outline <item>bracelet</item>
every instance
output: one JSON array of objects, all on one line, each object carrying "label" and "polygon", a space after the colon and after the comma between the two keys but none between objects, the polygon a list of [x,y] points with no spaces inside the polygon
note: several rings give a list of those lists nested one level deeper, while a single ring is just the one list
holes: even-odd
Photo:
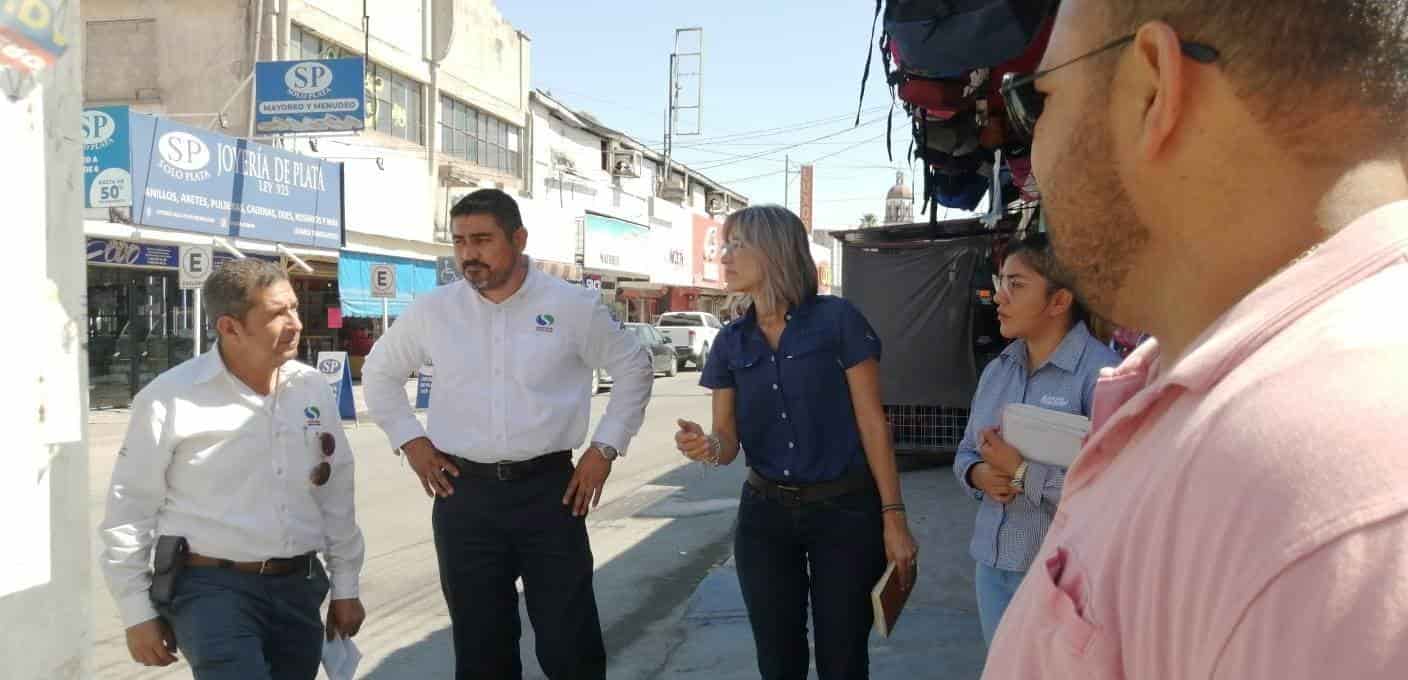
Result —
[{"label": "bracelet", "polygon": [[722,440],[715,434],[710,434],[707,439],[710,456],[702,462],[713,467],[719,467],[722,453]]},{"label": "bracelet", "polygon": [[890,512],[905,512],[905,505],[902,503],[893,504],[883,505],[881,509],[882,514]]}]

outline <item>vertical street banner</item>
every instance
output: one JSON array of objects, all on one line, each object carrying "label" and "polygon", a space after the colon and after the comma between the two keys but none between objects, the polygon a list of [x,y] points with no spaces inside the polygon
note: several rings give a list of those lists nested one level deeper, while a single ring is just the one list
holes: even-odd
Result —
[{"label": "vertical street banner", "polygon": [[87,208],[127,207],[132,205],[132,181],[128,107],[124,106],[86,108],[82,114],[81,130],[84,144],[84,186],[85,204]]}]

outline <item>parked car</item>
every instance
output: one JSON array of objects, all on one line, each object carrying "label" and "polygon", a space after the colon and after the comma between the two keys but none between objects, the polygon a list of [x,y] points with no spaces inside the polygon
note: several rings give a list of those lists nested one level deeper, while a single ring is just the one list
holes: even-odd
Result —
[{"label": "parked car", "polygon": [[[651,355],[654,371],[657,375],[676,376],[679,368],[676,351],[671,342],[655,328],[647,324],[637,323],[627,323],[622,326],[634,334]],[[598,369],[595,375],[593,393],[599,393],[603,387],[613,384],[613,380],[607,369]]]},{"label": "parked car", "polygon": [[715,315],[703,312],[672,312],[661,315],[656,326],[671,342],[677,353],[678,368],[682,370],[687,362],[693,363],[696,368],[702,370],[706,362],[710,350],[719,332],[723,325]]}]

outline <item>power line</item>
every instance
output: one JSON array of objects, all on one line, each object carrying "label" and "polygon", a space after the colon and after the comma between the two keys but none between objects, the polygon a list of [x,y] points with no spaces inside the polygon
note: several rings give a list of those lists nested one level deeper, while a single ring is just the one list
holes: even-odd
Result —
[{"label": "power line", "polygon": [[[885,133],[865,140],[862,140],[840,150],[814,159],[810,164],[815,164],[822,160],[836,156],[865,144],[877,141],[885,137]],[[728,184],[734,184],[761,178],[774,176],[787,171],[784,169],[741,178],[726,180],[722,180],[721,183]]]},{"label": "power line", "polygon": [[[686,148],[712,145],[724,142],[734,142],[784,132],[813,128],[837,121],[851,118],[853,114],[847,113],[836,116],[832,116],[769,128],[741,131],[691,139],[688,144],[680,144],[675,148]],[[875,107],[864,111],[866,113],[875,113],[884,110],[889,107]],[[641,141],[647,143],[658,144],[661,140],[657,138],[646,138]]]},{"label": "power line", "polygon": [[797,148],[814,142],[832,138],[884,121],[885,117],[877,117],[858,126],[853,126],[808,140],[745,156],[737,160],[731,160],[697,166],[696,169],[702,171],[720,168],[746,161],[761,158],[768,155]]}]

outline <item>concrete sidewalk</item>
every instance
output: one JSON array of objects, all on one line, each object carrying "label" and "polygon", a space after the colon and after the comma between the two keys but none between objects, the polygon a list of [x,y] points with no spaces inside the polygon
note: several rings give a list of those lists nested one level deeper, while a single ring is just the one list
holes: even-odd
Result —
[{"label": "concrete sidewalk", "polygon": [[[967,680],[979,677],[986,652],[977,618],[973,581],[973,563],[967,552],[976,505],[959,491],[947,466],[904,474],[902,481],[912,529],[920,547],[920,578],[891,639],[871,633],[871,677],[880,680],[913,678]],[[697,677],[715,680],[744,680],[758,677],[754,644],[732,558],[712,570],[695,592],[676,625],[678,644],[665,667],[664,677]]]}]

